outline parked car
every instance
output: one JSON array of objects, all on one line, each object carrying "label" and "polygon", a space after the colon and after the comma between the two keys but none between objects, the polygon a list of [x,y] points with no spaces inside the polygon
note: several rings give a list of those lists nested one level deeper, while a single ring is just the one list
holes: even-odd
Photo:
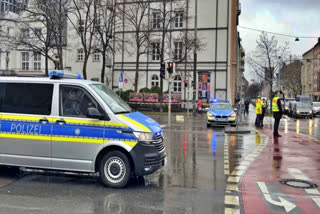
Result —
[{"label": "parked car", "polygon": [[296,118],[311,118],[313,117],[311,105],[309,105],[306,103],[299,102],[295,102],[293,109],[293,117]]},{"label": "parked car", "polygon": [[320,115],[320,102],[313,102],[312,105],[313,116]]},{"label": "parked car", "polygon": [[290,103],[289,101],[288,108],[288,114],[291,118],[293,115],[293,108],[296,101],[291,101]]},{"label": "parked car", "polygon": [[293,98],[287,98],[285,99],[284,110],[284,114],[289,115],[289,103],[293,101],[295,101],[295,99]]}]

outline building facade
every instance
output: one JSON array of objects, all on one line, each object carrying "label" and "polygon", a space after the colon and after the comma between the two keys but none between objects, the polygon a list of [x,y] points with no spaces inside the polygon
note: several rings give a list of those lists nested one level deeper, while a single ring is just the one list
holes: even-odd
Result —
[{"label": "building facade", "polygon": [[[235,97],[236,70],[242,68],[238,63],[239,56],[236,52],[237,46],[237,33],[238,17],[241,13],[239,0],[198,0],[197,35],[197,59],[196,80],[193,79],[194,69],[193,46],[187,47],[187,40],[193,41],[195,28],[194,20],[195,16],[195,0],[176,0],[168,1],[163,9],[163,1],[150,0],[142,2],[148,2],[147,15],[143,22],[152,32],[144,53],[140,55],[139,66],[138,90],[155,86],[160,86],[160,65],[159,48],[162,29],[161,23],[162,17],[159,11],[163,10],[172,11],[171,20],[166,34],[163,59],[176,61],[176,68],[172,78],[172,89],[174,93],[180,93],[183,100],[192,100],[193,89],[191,84],[196,84],[197,90],[196,99],[203,99],[206,103],[210,98],[229,99],[233,104]],[[123,0],[108,0],[111,9],[119,10],[120,18],[113,20],[115,25],[120,23],[121,28],[114,28],[112,38],[120,38],[121,42],[113,42],[114,53],[107,53],[107,64],[104,82],[115,91],[119,89],[119,78],[122,71],[124,81],[122,91],[134,89],[136,68],[136,45],[129,44],[137,31],[133,30],[128,20],[121,18],[131,5],[140,3],[139,1]],[[10,69],[20,72],[30,73],[44,71],[44,56],[26,48],[19,48],[0,53],[0,69]],[[82,73],[84,58],[84,50],[80,39],[77,35],[77,31],[69,20],[67,27],[68,42],[63,49],[63,69],[76,73]],[[102,57],[100,51],[92,51],[88,60],[87,71],[87,79],[93,79],[101,81]],[[163,91],[168,91],[168,80],[163,80]],[[2,60],[5,54],[10,63],[6,67]],[[22,17],[11,22],[16,24],[24,21]],[[55,64],[49,60],[49,69],[55,68]],[[4,20],[1,20],[0,25],[3,30]],[[184,81],[189,81],[186,88]],[[23,2],[18,0],[14,2]]]},{"label": "building facade", "polygon": [[312,48],[305,53],[303,55],[303,64],[301,68],[301,74],[302,94],[305,95],[309,96],[315,101],[316,101],[320,100],[320,39],[319,37],[318,43]]}]

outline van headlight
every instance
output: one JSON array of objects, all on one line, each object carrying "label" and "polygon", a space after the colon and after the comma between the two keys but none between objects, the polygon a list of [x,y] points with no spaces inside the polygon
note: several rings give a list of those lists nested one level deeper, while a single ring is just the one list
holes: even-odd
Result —
[{"label": "van headlight", "polygon": [[210,113],[208,113],[206,114],[210,117],[213,117],[214,115]]},{"label": "van headlight", "polygon": [[147,132],[133,132],[133,133],[138,140],[138,141],[142,141],[150,144],[153,139],[153,133]]},{"label": "van headlight", "polygon": [[236,114],[234,113],[230,115],[231,118],[235,118],[236,116]]}]

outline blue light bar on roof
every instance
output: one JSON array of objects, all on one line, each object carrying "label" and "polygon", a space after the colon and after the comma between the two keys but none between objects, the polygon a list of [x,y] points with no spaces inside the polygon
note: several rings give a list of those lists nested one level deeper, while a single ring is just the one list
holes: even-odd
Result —
[{"label": "blue light bar on roof", "polygon": [[74,79],[82,79],[82,78],[81,74],[76,74],[69,72],[68,72],[61,70],[50,70],[48,76],[52,79],[59,79],[63,78]]},{"label": "blue light bar on roof", "polygon": [[218,103],[219,102],[218,99],[214,98],[212,98],[211,101],[211,103]]}]

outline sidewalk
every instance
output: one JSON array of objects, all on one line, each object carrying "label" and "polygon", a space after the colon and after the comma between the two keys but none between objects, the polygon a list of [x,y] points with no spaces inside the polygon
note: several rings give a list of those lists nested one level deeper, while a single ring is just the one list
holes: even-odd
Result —
[{"label": "sidewalk", "polygon": [[[247,170],[241,178],[239,188],[241,193],[242,205],[242,212],[251,214],[262,213],[309,213],[311,214],[320,213],[320,193],[319,188],[297,188],[288,186],[280,183],[281,179],[297,179],[311,182],[320,186],[320,144],[308,137],[289,131],[280,138],[274,138],[272,128],[272,118],[266,120],[264,128],[257,131],[260,135],[265,136],[266,145],[262,151],[251,163]],[[250,126],[254,126],[253,116],[253,112],[250,112],[250,116],[246,123]],[[295,182],[290,183],[299,186],[306,184]]]}]

